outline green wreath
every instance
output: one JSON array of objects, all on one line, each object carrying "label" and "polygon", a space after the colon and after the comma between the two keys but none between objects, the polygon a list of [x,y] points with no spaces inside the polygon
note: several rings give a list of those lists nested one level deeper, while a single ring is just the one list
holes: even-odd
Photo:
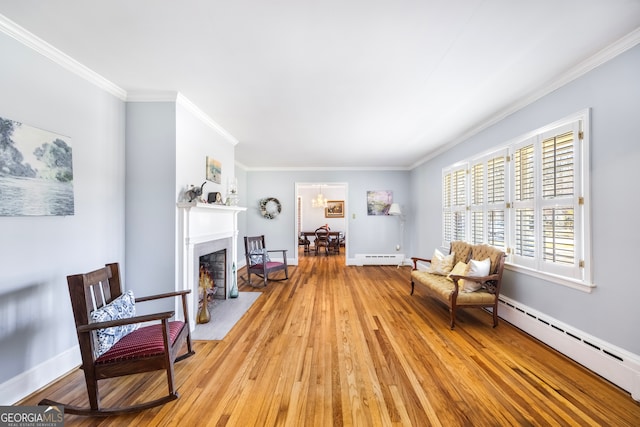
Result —
[{"label": "green wreath", "polygon": [[273,219],[280,214],[282,209],[279,201],[275,198],[265,198],[260,200],[260,210],[263,217],[267,219]]}]

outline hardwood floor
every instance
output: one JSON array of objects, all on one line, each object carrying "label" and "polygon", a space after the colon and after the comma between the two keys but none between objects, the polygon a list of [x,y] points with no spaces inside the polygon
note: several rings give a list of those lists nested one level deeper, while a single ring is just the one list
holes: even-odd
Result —
[{"label": "hardwood floor", "polygon": [[[223,341],[195,341],[196,355],[176,364],[176,377],[180,398],[163,406],[132,415],[104,418],[89,418],[65,415],[65,426],[226,426],[390,426],[527,426],[567,425],[640,426],[640,405],[626,393],[501,320],[498,328],[491,328],[491,315],[477,309],[461,310],[455,331],[449,330],[447,308],[424,295],[418,286],[414,295],[409,296],[409,267],[344,267],[344,256],[300,256],[300,266],[290,268],[290,280],[270,283],[266,288],[253,288],[240,282],[240,290],[264,293]],[[103,406],[166,394],[165,377],[161,373],[101,381]],[[19,404],[32,405],[44,397],[81,405],[88,405],[82,373],[78,369]]]}]

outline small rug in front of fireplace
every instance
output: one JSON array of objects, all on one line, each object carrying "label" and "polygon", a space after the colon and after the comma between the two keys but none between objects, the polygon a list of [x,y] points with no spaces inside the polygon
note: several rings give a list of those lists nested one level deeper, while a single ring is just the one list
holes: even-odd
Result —
[{"label": "small rug in front of fireplace", "polygon": [[197,324],[192,334],[192,339],[197,340],[222,340],[233,327],[249,309],[252,305],[262,294],[261,292],[239,292],[238,298],[222,299],[215,299],[209,303],[209,307],[211,318],[209,322],[205,324]]}]

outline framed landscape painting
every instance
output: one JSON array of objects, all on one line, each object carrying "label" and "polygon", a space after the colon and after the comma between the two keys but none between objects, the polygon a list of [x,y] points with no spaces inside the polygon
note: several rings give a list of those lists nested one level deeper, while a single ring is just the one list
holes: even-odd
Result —
[{"label": "framed landscape painting", "polygon": [[392,202],[392,191],[385,191],[367,191],[367,215],[386,215]]},{"label": "framed landscape painting", "polygon": [[208,156],[206,158],[206,180],[219,184],[221,183],[221,162],[212,158]]},{"label": "framed landscape painting", "polygon": [[74,202],[72,156],[72,149],[69,137],[26,125],[20,122],[0,117],[0,216],[63,216],[74,215]]},{"label": "framed landscape painting", "polygon": [[327,206],[325,209],[325,218],[344,218],[344,200],[338,201],[327,201]]}]

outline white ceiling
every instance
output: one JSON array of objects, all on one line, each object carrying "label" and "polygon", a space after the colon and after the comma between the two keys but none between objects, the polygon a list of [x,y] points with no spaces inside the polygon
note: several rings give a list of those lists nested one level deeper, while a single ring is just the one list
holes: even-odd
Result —
[{"label": "white ceiling", "polygon": [[249,168],[274,167],[409,168],[443,147],[458,141],[539,96],[582,66],[588,59],[640,27],[640,0],[340,0],[179,0],[54,0],[0,0],[0,13],[126,91],[178,91],[238,140],[235,160]]}]

